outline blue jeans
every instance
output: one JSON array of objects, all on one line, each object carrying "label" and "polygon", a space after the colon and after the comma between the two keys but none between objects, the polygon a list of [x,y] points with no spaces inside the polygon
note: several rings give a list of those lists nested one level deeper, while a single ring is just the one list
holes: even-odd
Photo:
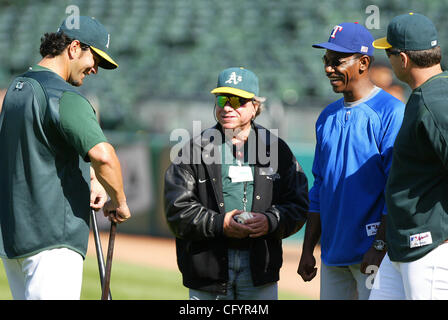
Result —
[{"label": "blue jeans", "polygon": [[269,283],[258,287],[253,286],[252,278],[250,268],[250,252],[246,250],[237,250],[229,249],[228,252],[229,279],[227,285],[227,294],[214,293],[192,289],[189,290],[190,299],[193,300],[278,300],[278,289],[277,282]]}]

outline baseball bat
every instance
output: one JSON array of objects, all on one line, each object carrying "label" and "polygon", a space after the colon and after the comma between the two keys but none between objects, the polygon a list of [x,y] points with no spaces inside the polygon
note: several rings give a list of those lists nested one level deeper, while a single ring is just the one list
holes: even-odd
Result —
[{"label": "baseball bat", "polygon": [[[94,210],[92,208],[91,212],[92,228],[93,229],[95,245],[98,264],[100,277],[101,288],[103,288],[104,281],[105,277],[105,267],[103,254],[101,242],[99,235],[98,227],[96,218],[96,214]],[[112,301],[112,298],[110,290],[109,291],[108,299]]]},{"label": "baseball bat", "polygon": [[108,292],[110,292],[110,282],[111,274],[112,262],[114,247],[116,231],[116,223],[112,221],[111,222],[111,223],[108,248],[106,264],[105,276],[103,285],[102,290],[102,295],[101,300],[108,300]]}]

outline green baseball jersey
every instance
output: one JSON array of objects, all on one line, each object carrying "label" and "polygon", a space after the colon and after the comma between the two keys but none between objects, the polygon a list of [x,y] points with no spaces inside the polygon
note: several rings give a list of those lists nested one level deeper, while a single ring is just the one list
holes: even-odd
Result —
[{"label": "green baseball jersey", "polygon": [[88,241],[90,205],[90,169],[88,151],[98,143],[107,141],[97,121],[94,110],[90,104],[76,89],[55,73],[43,67],[34,66],[31,70],[13,80],[6,94],[0,119],[0,143],[2,151],[0,158],[0,256],[11,258],[25,257],[47,249],[62,247],[67,247],[85,256]]},{"label": "green baseball jersey", "polygon": [[403,122],[394,145],[393,160],[386,188],[386,200],[388,211],[386,228],[386,234],[389,256],[392,261],[409,262],[420,258],[439,245],[448,238],[448,114],[447,110],[448,102],[448,73],[444,72],[428,80],[418,88],[414,89],[406,105]]}]

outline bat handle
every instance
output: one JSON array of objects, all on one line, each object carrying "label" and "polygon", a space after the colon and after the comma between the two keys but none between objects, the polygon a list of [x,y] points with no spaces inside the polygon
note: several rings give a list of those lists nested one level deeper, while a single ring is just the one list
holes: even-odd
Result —
[{"label": "bat handle", "polygon": [[101,300],[108,300],[108,294],[110,290],[110,284],[111,272],[113,255],[115,240],[116,231],[117,225],[116,223],[112,221],[111,223],[108,248],[106,263],[105,278],[103,283]]}]

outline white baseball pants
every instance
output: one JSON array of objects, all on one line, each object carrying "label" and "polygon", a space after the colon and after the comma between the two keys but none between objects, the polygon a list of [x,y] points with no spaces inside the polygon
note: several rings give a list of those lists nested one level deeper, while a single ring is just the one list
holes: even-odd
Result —
[{"label": "white baseball pants", "polygon": [[43,251],[35,255],[24,258],[12,259],[2,258],[12,295],[14,300],[79,300],[81,292],[83,265],[83,259],[80,254],[67,248],[59,248]]},{"label": "white baseball pants", "polygon": [[387,254],[384,258],[377,273],[369,299],[374,300],[448,300],[448,243],[445,242],[421,258],[411,262],[394,262],[390,260]]}]

